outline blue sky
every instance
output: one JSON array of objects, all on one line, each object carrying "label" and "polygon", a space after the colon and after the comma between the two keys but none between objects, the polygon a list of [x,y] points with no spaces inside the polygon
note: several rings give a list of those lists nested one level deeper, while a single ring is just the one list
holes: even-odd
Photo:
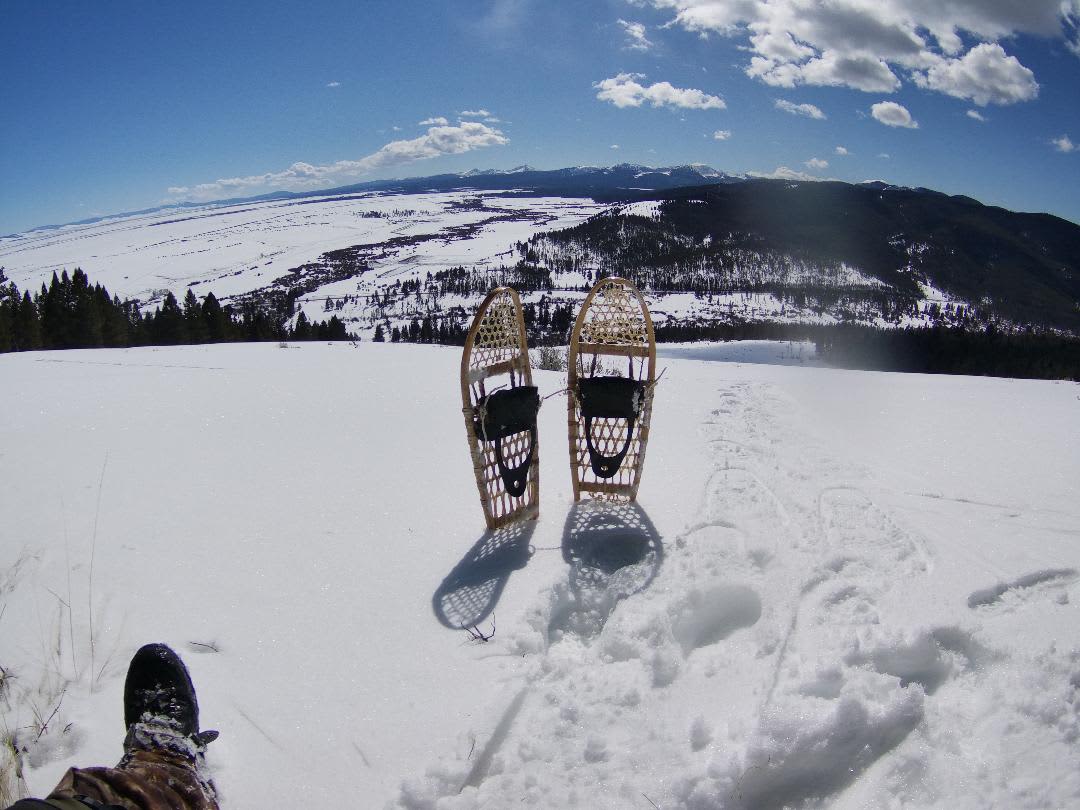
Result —
[{"label": "blue sky", "polygon": [[1080,223],[1080,0],[875,0],[490,0],[176,3],[0,1],[0,233],[184,200],[197,201],[477,168],[508,168],[525,163],[540,168],[632,162],[657,166],[699,162],[730,172],[921,185],[1024,211],[1047,211]]}]

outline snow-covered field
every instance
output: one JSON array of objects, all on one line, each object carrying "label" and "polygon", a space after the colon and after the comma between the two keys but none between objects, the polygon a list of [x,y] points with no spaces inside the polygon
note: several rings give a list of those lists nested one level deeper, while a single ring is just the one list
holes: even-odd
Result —
[{"label": "snow-covered field", "polygon": [[[514,245],[540,233],[568,228],[608,209],[655,216],[659,203],[650,201],[621,206],[600,205],[588,199],[502,196],[503,192],[462,191],[420,194],[371,193],[164,210],[0,237],[0,269],[23,290],[35,292],[54,275],[80,268],[112,294],[140,300],[147,311],[160,304],[169,290],[181,301],[190,288],[200,299],[211,292],[222,302],[276,285],[277,290],[306,289],[295,305],[313,322],[337,315],[352,333],[369,340],[380,323],[388,335],[393,326],[408,328],[412,321],[460,307],[469,312],[482,300],[481,292],[466,296],[424,288],[422,294],[406,294],[393,286],[414,279],[426,285],[428,275],[459,266],[482,273],[515,265],[521,257]],[[710,294],[647,292],[655,321],[726,322],[757,321],[826,324],[853,322],[883,327],[931,323],[928,306],[961,303],[924,284],[926,300],[917,315],[904,315],[897,324],[886,321],[876,303],[853,301],[826,307],[770,293],[744,291]],[[525,292],[524,302],[577,305],[594,279],[577,270],[555,273],[555,292]],[[845,264],[827,278],[816,279],[826,288],[841,285],[872,291],[882,283]],[[325,254],[355,247],[352,263],[356,275],[317,278],[310,266],[335,264]],[[600,256],[591,256],[582,265],[596,272],[605,266]],[[784,274],[787,283],[806,282],[805,269]]]},{"label": "snow-covered field", "polygon": [[[69,765],[112,763],[122,753],[122,681],[130,653],[147,640],[166,641],[183,654],[198,686],[204,726],[221,730],[208,755],[225,807],[588,808],[953,807],[1063,808],[1080,806],[1080,391],[1073,383],[855,372],[812,368],[807,347],[763,345],[665,350],[640,501],[633,508],[571,503],[563,396],[552,397],[541,410],[541,518],[515,530],[486,535],[469,462],[458,397],[457,349],[364,343],[283,347],[271,344],[0,355],[0,664],[3,668],[3,734],[16,733],[29,790],[42,795]],[[564,387],[562,374],[537,372],[543,395]],[[490,641],[470,641],[461,621],[475,622]]]},{"label": "snow-covered field", "polygon": [[[322,296],[370,293],[381,281],[411,278],[458,265],[486,267],[514,263],[513,242],[527,240],[535,231],[570,226],[605,208],[588,200],[556,198],[508,198],[464,192],[398,195],[377,193],[162,210],[148,215],[110,217],[98,222],[29,232],[0,239],[0,265],[20,288],[35,291],[54,274],[81,267],[92,280],[123,298],[157,301],[169,289],[181,300],[190,286],[201,297],[212,291],[220,300],[263,287],[300,265],[317,260],[325,252],[357,245],[377,246],[394,239],[417,238],[417,244],[400,244],[373,260],[374,277],[322,292]],[[501,213],[501,217],[468,205],[479,196]],[[465,238],[454,230],[487,222]]]}]

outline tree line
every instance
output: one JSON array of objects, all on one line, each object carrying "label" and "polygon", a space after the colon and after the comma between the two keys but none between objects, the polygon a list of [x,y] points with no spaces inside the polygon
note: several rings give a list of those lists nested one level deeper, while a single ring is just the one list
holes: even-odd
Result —
[{"label": "tree line", "polygon": [[[414,317],[406,324],[392,325],[388,322],[376,324],[373,342],[401,342],[448,345],[464,345],[473,314],[457,305],[445,313],[434,313]],[[564,345],[568,342],[576,313],[572,304],[553,302],[545,294],[537,303],[530,302],[523,305],[523,317],[529,346],[553,346]]]},{"label": "tree line", "polygon": [[170,291],[155,310],[144,313],[139,301],[112,296],[98,283],[91,284],[85,272],[78,268],[69,276],[65,269],[59,276],[54,272],[50,282],[32,296],[29,291],[20,292],[0,268],[0,352],[54,349],[119,347],[227,342],[329,340],[352,339],[344,324],[336,315],[325,321],[310,322],[302,311],[292,325],[292,311],[284,312],[251,299],[236,305],[220,303],[211,291],[200,300],[190,288],[181,303]]},{"label": "tree line", "polygon": [[832,327],[816,336],[817,354],[831,366],[917,373],[938,373],[1044,379],[1065,379],[1080,380],[1080,339],[1068,335],[1034,331],[1012,332],[1001,331],[991,323],[985,330],[975,331],[940,325],[919,328],[883,329],[846,324]]},{"label": "tree line", "polygon": [[939,323],[932,326],[899,328],[881,328],[849,324],[809,324],[774,322],[738,322],[692,323],[670,321],[656,324],[655,331],[658,342],[688,342],[708,340],[774,340],[815,342],[817,356],[830,366],[866,370],[1007,377],[1037,379],[1080,379],[1080,339],[1069,335],[1030,331],[1006,333],[991,324],[983,330],[973,330]]}]

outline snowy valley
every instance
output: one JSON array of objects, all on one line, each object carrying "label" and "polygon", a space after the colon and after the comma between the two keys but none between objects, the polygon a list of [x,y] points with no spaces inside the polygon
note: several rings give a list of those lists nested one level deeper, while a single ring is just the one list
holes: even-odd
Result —
[{"label": "snowy valley", "polygon": [[[614,182],[607,174],[644,167],[616,167],[611,170],[561,170],[581,185],[545,197],[544,185],[512,186],[531,177],[569,183],[560,171],[419,178],[408,193],[374,190],[167,208],[0,237],[0,266],[20,290],[35,292],[54,275],[81,269],[112,295],[138,300],[146,313],[160,306],[170,291],[181,302],[190,291],[199,301],[211,291],[223,305],[263,307],[289,327],[302,311],[309,323],[337,316],[353,335],[418,341],[420,329],[442,331],[435,342],[457,341],[484,293],[506,283],[522,292],[531,334],[546,341],[565,342],[564,320],[599,276],[626,275],[648,294],[655,320],[677,340],[681,329],[707,330],[721,324],[746,333],[746,325],[825,327],[840,324],[887,328],[945,325],[976,332],[991,328],[1068,334],[1076,331],[1075,257],[1080,227],[1053,217],[1008,212],[930,191],[870,184],[800,183],[722,178],[696,168],[697,188],[590,187],[587,182]],[[946,230],[932,224],[943,221],[963,223]]]}]

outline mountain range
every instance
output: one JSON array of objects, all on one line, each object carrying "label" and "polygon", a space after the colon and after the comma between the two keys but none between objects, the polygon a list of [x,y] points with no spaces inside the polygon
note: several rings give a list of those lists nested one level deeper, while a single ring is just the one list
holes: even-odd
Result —
[{"label": "mountain range", "polygon": [[507,170],[489,169],[407,178],[369,181],[323,189],[304,191],[275,191],[260,195],[201,202],[178,202],[127,212],[98,216],[64,224],[39,226],[31,231],[62,228],[68,225],[84,225],[114,218],[146,215],[173,208],[185,209],[279,200],[289,200],[377,192],[407,194],[471,189],[480,191],[497,190],[515,190],[520,193],[573,197],[609,196],[646,190],[661,190],[707,183],[729,183],[744,180],[744,176],[725,173],[703,164],[692,164],[661,168],[626,163],[608,167],[579,166],[543,171],[524,164]]}]

